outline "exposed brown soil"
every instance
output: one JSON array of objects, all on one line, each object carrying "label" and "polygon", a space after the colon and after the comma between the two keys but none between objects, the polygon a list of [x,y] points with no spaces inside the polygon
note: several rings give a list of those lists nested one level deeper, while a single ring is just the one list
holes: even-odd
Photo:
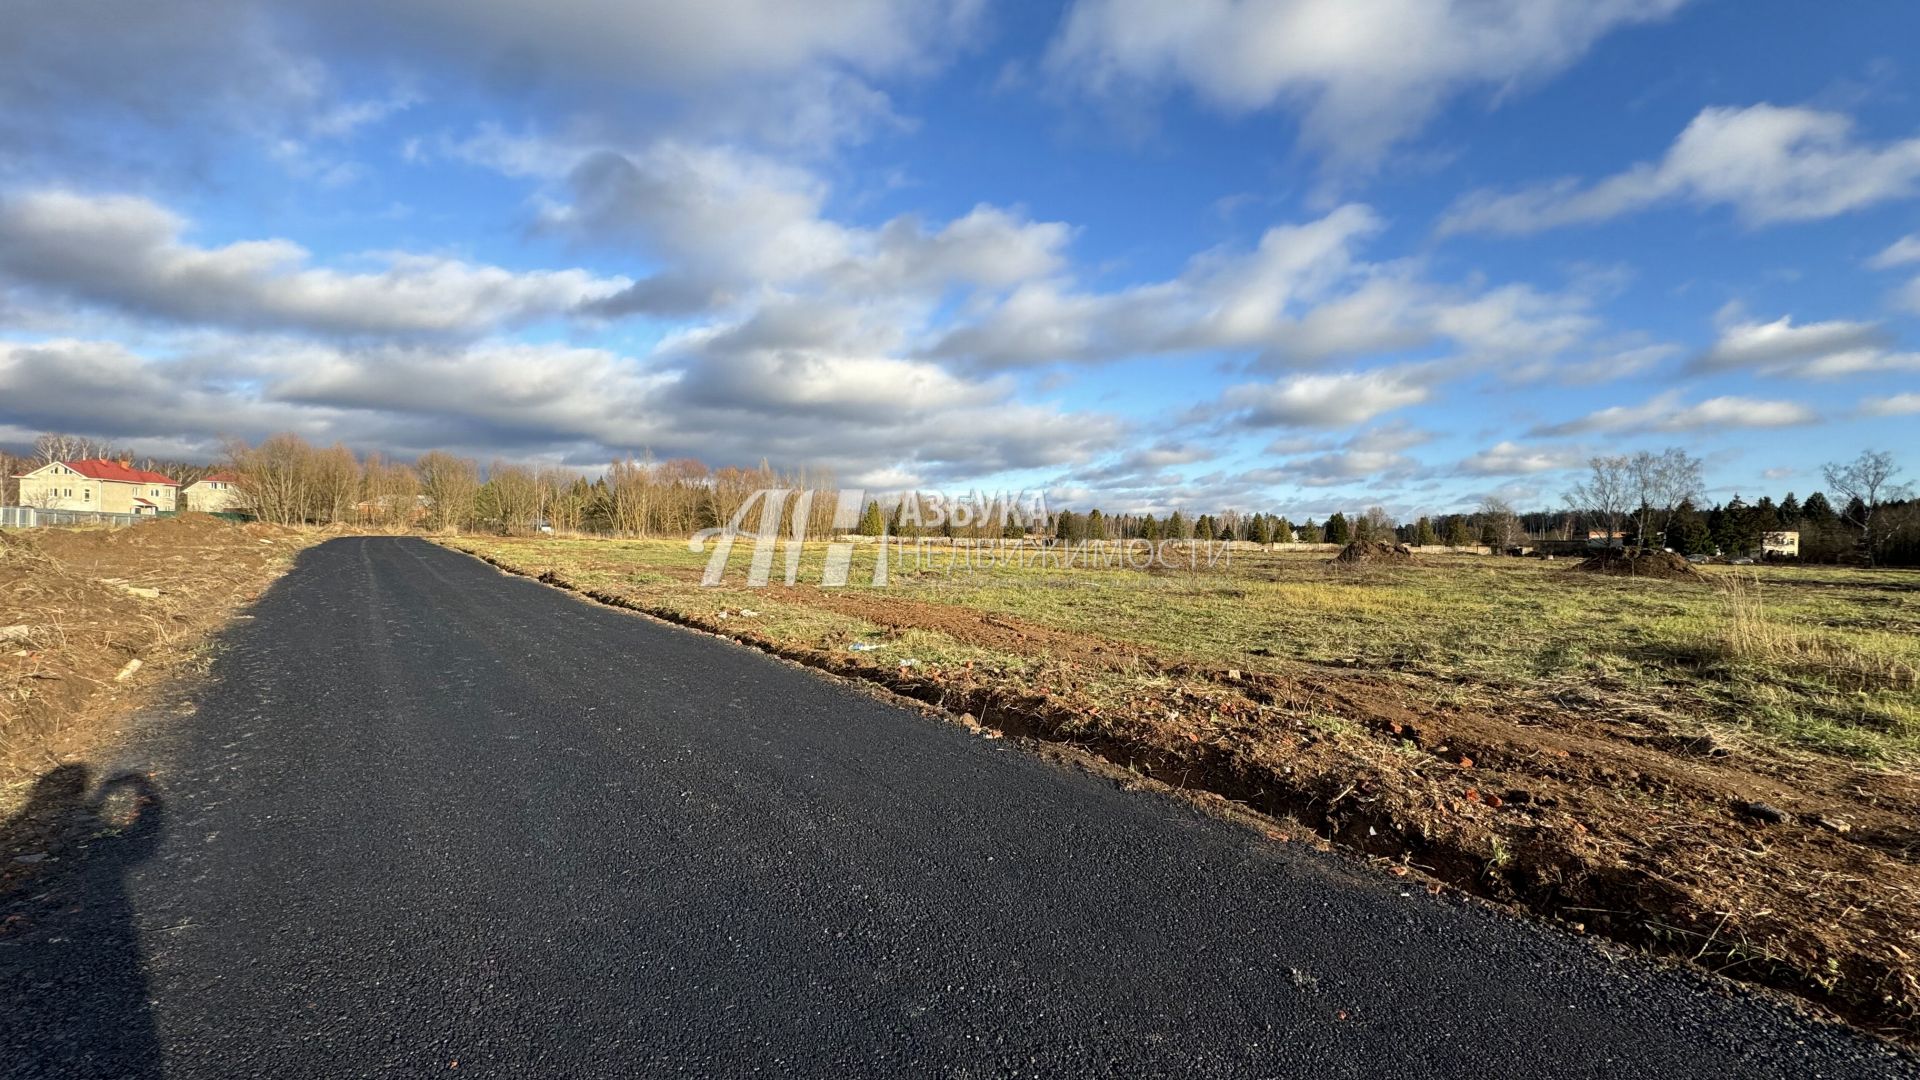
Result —
[{"label": "exposed brown soil", "polygon": [[1704,580],[1704,576],[1682,556],[1670,551],[1604,549],[1576,565],[1573,569],[1582,572],[1660,580]]},{"label": "exposed brown soil", "polygon": [[[687,615],[635,596],[581,589],[595,599],[721,634],[798,662],[881,685],[1003,734],[1066,744],[1181,790],[1206,790],[1279,819],[1269,836],[1338,845],[1424,878],[1431,889],[1455,888],[1819,1003],[1873,1031],[1920,1044],[1920,781],[1911,775],[1721,742],[1663,719],[1590,701],[1493,696],[1415,672],[1364,671],[1264,660],[1270,670],[1215,670],[1144,654],[1139,647],[1033,625],[1017,618],[860,592],[795,589],[781,599],[825,606],[897,630],[927,628],[991,650],[1050,658],[1042,686],[990,668],[903,667],[884,653],[849,653],[836,644],[775,639],[747,621]],[[1152,674],[1120,707],[1096,704],[1084,688],[1100,674],[1118,669]],[[547,573],[542,579],[572,589],[563,576]]]},{"label": "exposed brown soil", "polygon": [[25,779],[89,752],[110,736],[126,708],[169,673],[193,662],[200,642],[289,565],[292,554],[307,540],[272,526],[237,525],[201,513],[121,529],[0,531],[0,811]]},{"label": "exposed brown soil", "polygon": [[1333,558],[1332,562],[1344,565],[1367,564],[1405,564],[1414,562],[1414,554],[1407,545],[1393,545],[1380,541],[1355,541],[1348,544]]}]

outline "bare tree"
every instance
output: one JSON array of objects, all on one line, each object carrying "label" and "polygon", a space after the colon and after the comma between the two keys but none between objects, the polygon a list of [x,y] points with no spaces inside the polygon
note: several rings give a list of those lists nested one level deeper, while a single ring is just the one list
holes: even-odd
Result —
[{"label": "bare tree", "polygon": [[329,449],[314,452],[311,464],[307,513],[308,519],[329,524],[346,521],[360,486],[360,467],[352,452],[343,445],[337,444]]},{"label": "bare tree", "polygon": [[1629,511],[1633,486],[1633,460],[1625,456],[1595,456],[1589,460],[1590,474],[1587,479],[1574,485],[1563,497],[1568,507],[1587,519],[1590,527],[1597,525],[1603,529],[1609,545],[1616,539],[1623,519]]},{"label": "bare tree", "polygon": [[0,450],[0,506],[18,506],[19,494],[18,476],[32,470],[35,466],[31,459],[19,457]]},{"label": "bare tree", "polygon": [[415,470],[419,476],[421,491],[430,502],[430,522],[435,529],[456,531],[470,522],[474,514],[476,496],[480,487],[475,462],[440,451],[431,451],[417,458]]},{"label": "bare tree", "polygon": [[582,527],[593,499],[593,489],[584,479],[577,476],[569,477],[557,470],[543,473],[543,478],[554,485],[546,497],[546,518],[555,532],[575,532]]},{"label": "bare tree", "polygon": [[1643,548],[1665,544],[1649,544],[1650,537],[1656,533],[1663,535],[1675,509],[1683,503],[1699,495],[1703,484],[1702,475],[1703,463],[1680,448],[1671,446],[1658,455],[1645,451],[1637,452],[1630,460],[1628,466],[1632,484],[1631,496],[1636,505],[1638,545]]},{"label": "bare tree", "polygon": [[540,509],[540,488],[534,473],[528,468],[496,460],[489,466],[487,482],[483,490],[488,515],[498,521],[503,532],[509,534],[530,532]]},{"label": "bare tree", "polygon": [[1478,511],[1484,537],[1490,540],[1497,553],[1503,553],[1507,550],[1521,545],[1526,538],[1519,517],[1510,504],[1500,498],[1489,496],[1482,499]]},{"label": "bare tree", "polygon": [[1842,513],[1862,530],[1861,541],[1870,563],[1874,556],[1875,520],[1883,503],[1903,500],[1911,495],[1908,488],[1893,481],[1900,469],[1889,452],[1866,450],[1852,463],[1828,463],[1822,468],[1826,484],[1846,499]]},{"label": "bare tree", "polygon": [[238,478],[236,487],[249,511],[262,521],[288,525],[303,523],[311,502],[311,488],[315,451],[296,434],[284,433],[267,438],[256,448],[237,440],[228,443],[227,455]]},{"label": "bare tree", "polygon": [[88,437],[61,433],[48,433],[35,438],[35,458],[41,466],[58,461],[72,461],[99,458],[111,459],[131,455],[113,448],[109,442]]},{"label": "bare tree", "polygon": [[414,520],[419,490],[418,478],[410,467],[402,463],[386,462],[378,453],[368,453],[362,464],[357,515],[363,523],[383,525],[408,525]]},{"label": "bare tree", "polygon": [[1396,535],[1397,521],[1381,506],[1376,505],[1368,508],[1363,515],[1356,519],[1356,530],[1358,538],[1392,542]]},{"label": "bare tree", "polygon": [[605,477],[610,524],[616,535],[645,536],[648,530],[652,497],[652,475],[654,467],[650,458],[639,460],[629,457],[611,462]]}]

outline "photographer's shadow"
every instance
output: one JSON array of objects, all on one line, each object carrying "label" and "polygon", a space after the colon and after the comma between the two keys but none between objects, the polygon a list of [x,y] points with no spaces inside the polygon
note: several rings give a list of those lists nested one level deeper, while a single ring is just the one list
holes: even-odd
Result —
[{"label": "photographer's shadow", "polygon": [[71,763],[40,776],[27,806],[0,826],[0,859],[8,860],[7,870],[27,869],[24,877],[0,895],[0,1077],[159,1077],[161,1062],[133,908],[126,889],[126,874],[155,851],[164,829],[164,807],[149,778],[129,772],[106,781],[89,797],[90,767]]}]

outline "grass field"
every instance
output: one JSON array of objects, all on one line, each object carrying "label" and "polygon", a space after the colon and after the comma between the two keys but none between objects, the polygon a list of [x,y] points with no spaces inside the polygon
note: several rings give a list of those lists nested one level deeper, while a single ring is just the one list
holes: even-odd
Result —
[{"label": "grass field", "polygon": [[[858,548],[846,592],[1016,617],[1047,629],[1128,644],[1176,661],[1239,668],[1330,665],[1435,678],[1469,692],[1549,701],[1749,739],[1875,761],[1903,761],[1920,751],[1920,572],[1777,566],[1704,568],[1706,584],[1616,579],[1569,572],[1569,561],[1430,556],[1419,567],[1335,569],[1324,552],[1242,550],[1187,570],[1021,564],[1010,558],[969,566],[966,552],[931,545],[920,555],[909,542],[890,551],[890,584],[882,591],[870,587],[874,548]],[[590,589],[643,590],[649,604],[698,617],[745,608],[761,612],[762,628],[784,638],[815,637],[824,645],[893,632],[851,608],[822,608],[820,589],[745,588],[751,545],[736,545],[720,588],[697,586],[707,556],[678,541],[467,541],[458,545],[560,573]],[[917,626],[890,646],[899,655],[937,664],[989,659],[968,636]],[[798,582],[819,582],[824,545],[807,546]],[[1038,675],[1048,656],[991,657]]]},{"label": "grass field", "polygon": [[1272,816],[1275,837],[1340,845],[1439,887],[1462,889],[1820,1001],[1867,1025],[1912,1040],[1920,1024],[1920,572],[1786,567],[1707,567],[1701,580],[1663,581],[1580,574],[1569,562],[1439,555],[1405,566],[1337,567],[1322,552],[1233,550],[1223,563],[1137,568],[1000,557],[977,566],[964,550],[891,548],[886,588],[869,587],[876,547],[857,546],[849,588],[818,588],[825,546],[808,546],[791,587],[777,553],[771,587],[746,587],[751,544],[737,545],[717,588],[699,584],[708,556],[679,541],[458,538],[451,545],[596,598],[709,630],[944,707],[985,731],[1069,744],[1158,781],[1248,804]]}]

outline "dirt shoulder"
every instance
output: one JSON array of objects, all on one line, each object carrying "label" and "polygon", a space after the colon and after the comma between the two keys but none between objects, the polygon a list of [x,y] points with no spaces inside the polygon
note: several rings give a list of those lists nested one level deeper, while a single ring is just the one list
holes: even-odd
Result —
[{"label": "dirt shoulder", "polygon": [[[754,612],[711,608],[662,588],[578,581],[539,556],[503,545],[453,543],[499,566],[614,604],[713,632],[843,676],[868,680],[1009,735],[1067,744],[1179,789],[1209,791],[1274,817],[1274,838],[1329,841],[1437,889],[1454,888],[1816,1003],[1867,1029],[1914,1045],[1920,1038],[1920,783],[1909,769],[1725,742],[1646,716],[1408,670],[1354,669],[1275,658],[1239,669],[1191,663],[1122,636],[1064,632],[1012,615],[859,590],[761,589]],[[966,662],[905,662],[929,634],[971,653]]]},{"label": "dirt shoulder", "polygon": [[88,757],[111,743],[127,715],[168,679],[204,665],[206,640],[291,566],[296,554],[319,537],[270,526],[235,524],[203,514],[185,515],[123,529],[45,529],[0,531],[0,812],[21,801],[34,778]]}]

